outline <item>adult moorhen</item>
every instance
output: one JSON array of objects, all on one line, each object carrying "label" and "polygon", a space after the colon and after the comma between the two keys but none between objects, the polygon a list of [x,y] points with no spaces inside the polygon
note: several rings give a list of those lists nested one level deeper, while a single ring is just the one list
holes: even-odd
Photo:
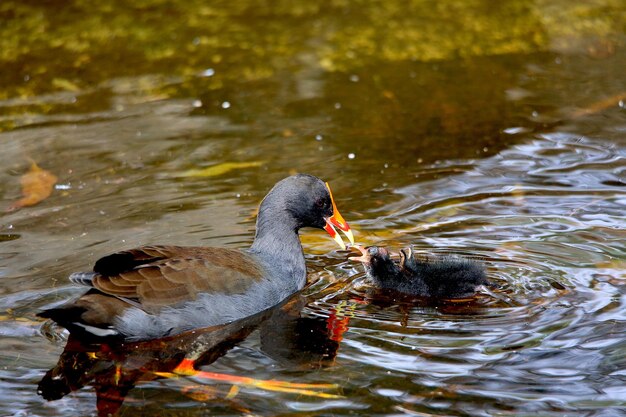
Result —
[{"label": "adult moorhen", "polygon": [[399,264],[393,261],[387,249],[381,247],[373,246],[367,248],[358,245],[353,246],[361,252],[361,256],[348,258],[363,263],[367,274],[377,287],[398,292],[412,296],[440,299],[453,299],[472,297],[479,286],[488,284],[483,265],[467,259],[452,257],[433,258],[421,260],[416,260],[410,247],[401,251]]},{"label": "adult moorhen", "polygon": [[240,250],[210,247],[146,246],[119,252],[103,257],[96,262],[92,272],[80,272],[69,275],[72,282],[92,287],[89,291],[74,301],[39,313],[39,317],[50,318],[77,336],[116,338],[124,340],[147,340],[176,334],[193,329],[224,324],[255,314],[276,305],[304,287],[306,280],[306,266],[298,231],[304,227],[314,227],[326,230],[342,248],[346,247],[336,229],[340,229],[353,244],[352,232],[336,207],[329,186],[315,176],[299,174],[281,180],[273,187],[260,204],[254,242],[248,250]]}]

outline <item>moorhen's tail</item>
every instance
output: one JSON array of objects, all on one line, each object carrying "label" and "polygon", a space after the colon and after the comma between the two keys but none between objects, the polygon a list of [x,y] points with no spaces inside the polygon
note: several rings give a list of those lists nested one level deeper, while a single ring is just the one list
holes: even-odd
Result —
[{"label": "moorhen's tail", "polygon": [[73,283],[89,287],[93,287],[93,279],[97,274],[94,272],[75,272],[70,275],[68,279]]},{"label": "moorhen's tail", "polygon": [[[87,309],[83,306],[80,306],[72,303],[68,303],[61,306],[42,311],[36,314],[38,317],[50,319],[67,328],[67,324],[71,326]],[[90,287],[93,287],[93,279],[96,273],[92,272],[76,272],[69,275],[69,280],[74,283]]]},{"label": "moorhen's tail", "polygon": [[[37,313],[38,317],[50,319],[66,329],[72,334],[86,339],[97,338],[116,338],[120,337],[120,333],[111,325],[110,315],[117,311],[121,313],[127,304],[122,301],[113,297],[107,297],[100,294],[97,290],[93,289],[78,300],[70,302],[66,304]],[[94,302],[104,298],[104,302],[99,303]],[[97,320],[93,319],[96,316]]]},{"label": "moorhen's tail", "polygon": [[79,317],[87,310],[83,307],[76,306],[70,305],[64,305],[62,306],[42,311],[36,314],[39,317],[52,320],[62,326],[68,328],[67,326],[71,326],[76,321],[77,317]]}]

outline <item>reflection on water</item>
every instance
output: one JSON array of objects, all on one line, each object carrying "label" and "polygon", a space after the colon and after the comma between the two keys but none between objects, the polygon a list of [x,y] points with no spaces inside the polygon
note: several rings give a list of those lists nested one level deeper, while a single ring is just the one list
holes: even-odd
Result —
[{"label": "reflection on water", "polygon": [[[128,24],[132,9],[115,12],[117,54],[92,20],[109,12],[96,9],[89,19],[71,19],[80,6],[50,17],[51,26],[40,25],[55,3],[0,7],[1,31],[28,32],[30,37],[3,36],[3,55],[8,68],[0,77],[1,207],[7,207],[20,196],[19,179],[33,159],[60,179],[52,195],[40,204],[0,216],[0,415],[95,415],[101,391],[115,393],[120,414],[173,415],[293,414],[546,415],[600,416],[621,414],[626,406],[625,272],[626,155],[625,56],[622,3],[608,0],[578,6],[511,2],[477,15],[477,2],[457,19],[441,17],[451,6],[425,11],[419,1],[398,10],[396,1],[365,9],[278,6],[264,21],[241,1],[219,9],[202,8],[197,16],[212,16],[212,26],[172,6],[180,18],[155,31],[157,8],[143,10],[136,26]],[[151,243],[245,247],[252,242],[256,206],[273,184],[293,171],[309,172],[329,181],[344,215],[356,232],[358,243],[400,248],[411,244],[417,252],[457,254],[482,259],[495,287],[467,302],[428,303],[397,299],[368,288],[362,269],[315,231],[302,230],[310,283],[296,307],[220,333],[201,333],[226,344],[202,343],[202,371],[303,384],[335,383],[342,398],[326,398],[265,389],[189,378],[156,378],[154,372],[171,371],[190,350],[181,340],[151,348],[115,350],[96,356],[64,350],[65,336],[34,317],[37,311],[83,291],[69,284],[65,276],[116,250]],[[49,402],[36,394],[37,384],[59,360],[75,371],[76,382],[60,388],[63,398]],[[183,177],[181,173],[232,162],[207,176]],[[71,40],[61,48],[46,50],[35,47],[52,39]],[[402,30],[412,17],[425,23],[419,33]],[[77,37],[64,22],[78,20]],[[458,48],[469,43],[477,47],[468,53]],[[428,39],[423,45],[410,46],[417,39]],[[40,6],[39,13],[22,13]]]},{"label": "reflection on water", "polygon": [[[340,395],[317,390],[319,384],[297,384],[284,381],[266,381],[233,375],[193,372],[201,367],[209,365],[247,337],[259,326],[261,337],[261,350],[276,361],[313,368],[332,363],[338,344],[331,336],[324,320],[299,316],[305,300],[298,295],[279,307],[227,325],[189,332],[174,337],[144,342],[136,342],[117,345],[103,344],[88,345],[70,335],[55,367],[48,371],[38,385],[38,393],[47,400],[55,401],[89,384],[95,389],[98,416],[109,416],[117,413],[131,390],[138,384],[169,377],[172,386],[182,385],[181,392],[193,399],[207,400],[233,396],[235,392],[222,391],[200,383],[195,385],[179,380],[185,376],[191,376],[239,386],[296,393],[305,396],[318,396],[341,399]],[[186,369],[180,368],[185,363]]]}]

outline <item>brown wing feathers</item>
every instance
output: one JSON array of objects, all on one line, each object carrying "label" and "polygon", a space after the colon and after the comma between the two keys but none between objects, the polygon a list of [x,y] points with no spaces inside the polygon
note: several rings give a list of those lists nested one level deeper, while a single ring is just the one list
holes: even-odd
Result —
[{"label": "brown wing feathers", "polygon": [[157,310],[163,306],[194,299],[199,292],[232,294],[242,292],[254,281],[262,278],[262,271],[249,256],[239,251],[220,248],[160,246],[147,246],[110,255],[99,260],[93,270],[98,274],[93,279],[92,285],[102,292],[114,296],[138,300],[147,311]]},{"label": "brown wing feathers", "polygon": [[118,273],[130,270],[140,265],[167,258],[168,254],[161,251],[167,247],[151,246],[144,246],[139,248],[118,252],[101,258],[94,264],[94,272],[107,276],[114,275]]}]

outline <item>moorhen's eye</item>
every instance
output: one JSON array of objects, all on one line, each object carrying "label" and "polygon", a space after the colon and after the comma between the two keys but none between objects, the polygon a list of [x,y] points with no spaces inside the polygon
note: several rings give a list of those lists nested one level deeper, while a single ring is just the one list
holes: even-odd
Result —
[{"label": "moorhen's eye", "polygon": [[325,205],[325,203],[323,199],[320,199],[316,201],[315,204],[318,208],[323,208]]}]

